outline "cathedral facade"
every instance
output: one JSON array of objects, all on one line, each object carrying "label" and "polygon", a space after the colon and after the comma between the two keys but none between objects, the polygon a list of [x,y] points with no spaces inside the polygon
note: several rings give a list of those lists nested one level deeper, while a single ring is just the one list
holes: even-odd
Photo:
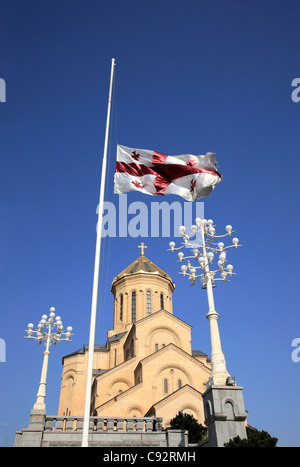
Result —
[{"label": "cathedral facade", "polygon": [[[135,417],[150,416],[163,417],[163,427],[169,426],[170,421],[180,411],[191,414],[197,419],[199,423],[204,424],[204,416],[202,395],[205,391],[211,370],[210,362],[206,354],[198,350],[191,350],[191,326],[173,315],[172,296],[175,286],[170,276],[145,257],[143,243],[140,256],[113,280],[111,290],[114,296],[114,308],[113,329],[108,331],[106,345],[95,345],[94,354],[91,414],[107,417]],[[85,345],[83,348],[63,358],[63,370],[58,415],[83,416],[84,410],[85,388],[89,346]]]}]

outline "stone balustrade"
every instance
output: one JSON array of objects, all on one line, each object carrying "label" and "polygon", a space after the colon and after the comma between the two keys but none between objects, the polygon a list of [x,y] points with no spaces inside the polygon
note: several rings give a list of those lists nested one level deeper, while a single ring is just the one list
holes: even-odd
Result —
[{"label": "stone balustrade", "polygon": [[[96,447],[181,447],[188,446],[188,432],[184,430],[163,429],[162,425],[163,419],[158,417],[109,417],[91,416],[89,420],[89,446]],[[32,410],[30,420],[29,426],[21,431],[16,432],[15,447],[70,447],[81,446],[83,430],[83,416],[50,416],[42,412]]]},{"label": "stone balustrade", "polygon": [[[105,417],[91,416],[89,422],[89,432],[111,432],[115,431],[120,432],[153,432],[162,431],[162,418],[144,417]],[[44,431],[49,432],[53,431],[58,432],[72,431],[81,432],[83,428],[83,417],[69,416],[45,416],[45,424]]]}]

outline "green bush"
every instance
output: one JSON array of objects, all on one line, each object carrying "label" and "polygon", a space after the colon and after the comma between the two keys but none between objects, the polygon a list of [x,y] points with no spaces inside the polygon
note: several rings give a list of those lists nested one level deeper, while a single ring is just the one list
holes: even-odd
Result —
[{"label": "green bush", "polygon": [[271,437],[269,433],[265,431],[260,431],[254,428],[246,427],[248,439],[242,439],[238,436],[234,438],[227,443],[224,444],[224,447],[276,447],[278,439],[274,437]]},{"label": "green bush", "polygon": [[207,428],[200,424],[198,422],[192,415],[180,412],[170,421],[170,426],[174,429],[183,429],[188,430],[188,443],[198,443],[207,437]]}]

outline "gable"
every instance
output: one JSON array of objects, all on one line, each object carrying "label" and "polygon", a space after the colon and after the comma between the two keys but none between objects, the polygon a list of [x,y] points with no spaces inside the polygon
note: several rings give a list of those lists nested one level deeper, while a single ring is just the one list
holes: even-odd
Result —
[{"label": "gable", "polygon": [[175,401],[184,396],[186,401],[188,402],[187,396],[192,396],[197,399],[202,403],[202,393],[194,388],[187,384],[181,388],[153,404],[149,411],[145,416],[149,416],[147,414],[153,411],[154,408],[156,410],[161,408],[166,405],[172,401]]},{"label": "gable", "polygon": [[194,363],[201,366],[206,368],[210,371],[209,367],[202,362],[193,357],[193,356],[177,346],[175,344],[171,343],[152,354],[144,358],[144,359],[139,362],[139,365],[147,365],[152,360],[157,358],[163,360],[164,358],[165,357],[161,354],[164,353],[170,352],[181,355],[183,358],[187,358]]},{"label": "gable", "polygon": [[135,381],[143,381],[153,387],[160,387],[167,374],[171,369],[174,373],[179,374],[179,378],[184,380],[194,387],[200,387],[204,389],[205,383],[208,379],[211,371],[209,367],[172,343],[141,360],[136,367],[134,371],[135,377]]},{"label": "gable", "polygon": [[186,413],[192,415],[199,423],[203,424],[204,420],[204,411],[202,393],[189,385],[185,385],[180,389],[156,402],[147,412],[144,416],[151,416],[162,417],[165,426],[169,426],[171,419],[175,417],[180,412]]},{"label": "gable", "polygon": [[171,322],[176,323],[180,326],[182,326],[190,330],[192,329],[192,326],[182,320],[164,309],[162,309],[155,312],[150,315],[143,318],[135,323],[135,326],[139,326],[143,325],[148,322],[148,323],[155,318],[157,320],[158,318],[162,318]]},{"label": "gable", "polygon": [[159,310],[136,323],[136,338],[145,344],[145,355],[141,356],[142,357],[153,353],[171,343],[185,350],[186,352],[191,353],[191,331],[192,327],[172,314],[164,310]]}]

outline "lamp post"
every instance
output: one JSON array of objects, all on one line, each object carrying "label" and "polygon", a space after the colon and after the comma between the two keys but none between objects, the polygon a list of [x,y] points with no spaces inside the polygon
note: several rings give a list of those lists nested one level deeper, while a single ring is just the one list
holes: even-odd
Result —
[{"label": "lamp post", "polygon": [[[182,264],[180,274],[189,279],[193,286],[199,277],[202,284],[202,289],[206,289],[208,302],[208,313],[206,316],[210,324],[211,352],[211,363],[212,369],[210,377],[207,384],[207,388],[213,385],[235,385],[235,378],[231,377],[226,368],[226,364],[224,355],[222,351],[220,335],[217,321],[219,316],[215,309],[213,291],[215,281],[222,281],[227,282],[229,277],[235,274],[231,264],[226,265],[227,259],[227,250],[230,248],[236,248],[240,246],[238,238],[233,238],[232,245],[227,246],[221,241],[215,240],[232,235],[233,231],[230,225],[226,226],[226,234],[220,235],[216,235],[216,231],[212,220],[196,218],[196,225],[191,226],[191,233],[186,235],[186,229],[183,225],[179,229],[183,239],[183,243],[181,247],[176,247],[174,242],[169,242],[170,251],[177,251],[186,248],[192,248],[193,255],[185,256],[183,252],[178,253],[178,261],[181,262],[188,260],[187,264]],[[218,265],[217,269],[211,270],[212,265],[216,254],[219,254]],[[200,236],[200,242],[191,243],[190,238],[197,235]],[[199,265],[195,266],[191,264],[191,260],[197,261]]]},{"label": "lamp post", "polygon": [[46,349],[44,355],[41,377],[36,401],[33,407],[33,410],[45,410],[46,384],[47,377],[48,361],[50,353],[49,349],[52,341],[55,344],[62,341],[69,341],[72,329],[71,325],[67,328],[67,332],[63,332],[63,327],[60,316],[55,316],[55,309],[53,306],[50,310],[49,318],[44,314],[37,327],[37,330],[33,330],[34,326],[32,323],[28,323],[27,335],[25,338],[37,340],[41,344],[44,340]]}]

